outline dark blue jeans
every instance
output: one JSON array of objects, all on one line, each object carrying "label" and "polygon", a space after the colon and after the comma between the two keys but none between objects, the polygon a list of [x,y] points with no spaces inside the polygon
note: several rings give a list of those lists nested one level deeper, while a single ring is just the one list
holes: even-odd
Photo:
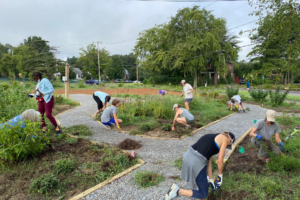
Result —
[{"label": "dark blue jeans", "polygon": [[200,172],[196,179],[196,183],[198,187],[198,190],[193,190],[192,189],[193,193],[192,197],[195,198],[202,199],[206,199],[208,196],[208,191],[209,187],[207,177],[207,166],[205,166]]}]

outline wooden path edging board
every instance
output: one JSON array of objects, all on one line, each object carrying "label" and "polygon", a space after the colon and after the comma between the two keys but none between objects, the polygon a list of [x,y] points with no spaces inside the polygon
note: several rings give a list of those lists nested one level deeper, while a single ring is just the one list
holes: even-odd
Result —
[{"label": "wooden path edging board", "polygon": [[[118,174],[107,180],[97,185],[96,185],[89,189],[75,196],[70,198],[69,200],[78,200],[99,189],[110,183],[115,180],[118,179],[127,174],[138,168],[144,164],[146,163],[142,160],[143,159],[138,158],[138,163],[135,165]],[[56,121],[59,126],[63,127],[63,126],[57,118],[59,116],[76,108],[83,105],[79,101],[80,105],[76,107],[65,111],[55,116]],[[122,152],[128,155],[132,155],[130,153],[126,151],[121,149]],[[67,133],[66,133],[69,136],[75,138],[81,138]],[[98,144],[97,142],[91,141],[90,142],[94,144]]]},{"label": "wooden path edging board", "polygon": [[[148,138],[153,139],[170,140],[181,140],[185,138],[186,137],[188,137],[188,135],[185,135],[180,138],[171,138],[155,137],[147,136],[143,135],[139,135],[137,134],[136,136]],[[210,123],[205,126],[202,127],[198,129],[191,132],[192,133],[194,133],[206,128],[210,126],[227,118],[237,113],[235,112],[220,119]],[[114,128],[112,129],[116,130],[120,133],[125,133],[129,134],[129,132],[127,131],[118,131],[118,130]],[[104,126],[100,121],[96,120],[96,122],[103,126]]]}]

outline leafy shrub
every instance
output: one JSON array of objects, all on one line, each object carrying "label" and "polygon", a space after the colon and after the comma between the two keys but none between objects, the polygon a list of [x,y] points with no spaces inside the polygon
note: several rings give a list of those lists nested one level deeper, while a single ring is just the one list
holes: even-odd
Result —
[{"label": "leafy shrub", "polygon": [[237,95],[239,91],[239,88],[238,87],[234,88],[235,87],[228,87],[227,85],[226,89],[226,93],[229,100],[230,99],[235,95]]},{"label": "leafy shrub", "polygon": [[240,96],[242,101],[250,101],[251,99],[252,98],[241,94]]},{"label": "leafy shrub", "polygon": [[19,160],[23,159],[29,156],[33,156],[43,151],[45,146],[45,143],[49,142],[49,138],[41,131],[39,123],[34,123],[29,121],[25,121],[27,127],[21,128],[21,123],[13,128],[11,125],[4,125],[0,130],[0,144],[0,158],[4,160],[8,160],[12,161]]},{"label": "leafy shrub", "polygon": [[261,184],[261,186],[264,190],[265,188],[266,193],[271,196],[280,195],[282,190],[281,188],[282,188],[281,184],[279,184],[269,179],[264,180]]},{"label": "leafy shrub", "polygon": [[85,82],[86,81],[82,80],[78,82],[78,87],[81,88],[85,88]]},{"label": "leafy shrub", "polygon": [[269,157],[269,161],[266,166],[268,167],[266,168],[273,171],[277,171],[281,172],[295,170],[300,170],[300,160],[297,158],[291,157],[283,154],[280,156],[276,155],[271,153]]},{"label": "leafy shrub", "polygon": [[58,188],[59,184],[59,180],[55,175],[49,174],[45,174],[40,177],[36,179],[31,182],[29,192],[31,193],[40,194],[44,194],[46,195],[50,193],[55,191]]},{"label": "leafy shrub", "polygon": [[255,101],[259,101],[261,102],[265,101],[265,99],[268,95],[268,91],[263,91],[263,89],[264,88],[260,87],[256,90],[249,90],[250,95]]},{"label": "leafy shrub", "polygon": [[56,104],[63,104],[64,100],[64,97],[61,95],[52,95],[54,96],[54,100]]},{"label": "leafy shrub", "polygon": [[123,83],[119,83],[118,86],[119,87],[123,87],[124,84]]},{"label": "leafy shrub", "polygon": [[271,100],[271,102],[272,106],[276,107],[282,104],[284,101],[286,97],[289,92],[289,90],[287,90],[283,93],[280,93],[280,86],[277,87],[275,92],[273,92],[270,90],[269,92]]},{"label": "leafy shrub", "polygon": [[143,133],[141,131],[137,130],[131,130],[129,134],[132,135],[142,135]]},{"label": "leafy shrub", "polygon": [[273,86],[268,84],[264,85],[263,84],[263,88],[268,89],[273,89]]},{"label": "leafy shrub", "polygon": [[219,103],[223,104],[227,104],[228,100],[226,96],[223,96],[217,100]]},{"label": "leafy shrub", "polygon": [[146,131],[144,132],[149,131],[154,129],[154,125],[152,124],[143,124],[138,128],[142,131]]},{"label": "leafy shrub", "polygon": [[171,115],[172,117],[172,112],[171,105],[167,105],[169,104],[165,102],[165,103],[160,102],[156,101],[155,102],[152,106],[154,105],[153,110],[153,115],[154,115],[156,119],[166,119],[170,117]]},{"label": "leafy shrub", "polygon": [[137,184],[142,187],[147,188],[156,185],[165,180],[163,176],[160,174],[154,172],[144,171],[145,172],[140,172],[137,174],[136,174],[134,178]]},{"label": "leafy shrub", "polygon": [[21,86],[20,82],[16,81],[14,81],[12,87],[15,88],[19,88]]},{"label": "leafy shrub", "polygon": [[0,85],[4,90],[7,90],[9,88],[9,84],[3,83],[1,84]]},{"label": "leafy shrub", "polygon": [[163,124],[163,126],[161,128],[162,130],[167,131],[171,131],[172,127],[171,124]]},{"label": "leafy shrub", "polygon": [[54,171],[56,174],[63,173],[65,175],[72,172],[75,169],[76,165],[76,160],[64,159],[60,159],[56,161],[54,165]]}]

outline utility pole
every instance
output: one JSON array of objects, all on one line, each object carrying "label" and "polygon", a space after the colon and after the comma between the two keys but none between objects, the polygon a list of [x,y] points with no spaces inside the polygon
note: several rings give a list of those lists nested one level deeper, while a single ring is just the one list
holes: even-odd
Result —
[{"label": "utility pole", "polygon": [[99,42],[101,45],[101,42],[97,41],[98,56],[98,70],[99,82],[99,86],[101,82],[100,66],[100,57],[99,46]]},{"label": "utility pole", "polygon": [[136,61],[136,71],[137,83],[138,85],[138,79],[139,81],[138,76],[138,58]]},{"label": "utility pole", "polygon": [[66,99],[69,98],[69,65],[70,64],[66,63],[65,68],[65,76],[66,80],[65,81],[65,97]]}]

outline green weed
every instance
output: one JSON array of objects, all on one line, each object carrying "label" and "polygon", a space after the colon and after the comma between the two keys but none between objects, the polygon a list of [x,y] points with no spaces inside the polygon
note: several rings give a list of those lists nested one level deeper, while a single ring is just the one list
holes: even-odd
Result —
[{"label": "green weed", "polygon": [[276,107],[282,104],[284,101],[289,91],[290,90],[286,90],[285,93],[280,93],[280,86],[277,87],[275,92],[269,91],[271,102],[272,106]]},{"label": "green weed", "polygon": [[144,133],[142,131],[136,130],[131,130],[130,133],[130,135],[141,135]]},{"label": "green weed", "polygon": [[72,172],[75,169],[76,165],[76,160],[66,159],[60,159],[56,161],[54,165],[54,171],[56,174],[63,173],[65,175]]},{"label": "green weed", "polygon": [[275,182],[269,179],[264,180],[261,184],[261,186],[269,196],[275,196],[280,194],[281,192],[281,188],[282,188],[281,184]]},{"label": "green weed", "polygon": [[29,192],[32,193],[37,194],[41,194],[48,195],[48,194],[53,192],[58,188],[59,184],[59,180],[55,175],[51,174],[45,174],[40,177],[36,179],[31,182]]},{"label": "green weed", "polygon": [[172,127],[171,124],[163,124],[161,128],[162,130],[167,131],[171,131]]},{"label": "green weed", "polygon": [[144,171],[136,174],[134,178],[137,184],[142,187],[145,188],[147,188],[156,185],[165,180],[165,178],[160,174],[154,172]]},{"label": "green weed", "polygon": [[152,124],[142,124],[139,128],[140,130],[146,132],[154,129],[154,125]]},{"label": "green weed", "polygon": [[300,170],[300,160],[297,158],[292,157],[282,154],[281,156],[275,155],[270,152],[269,161],[266,166],[267,168],[268,169],[274,171],[282,172],[294,170]]},{"label": "green weed", "polygon": [[174,166],[180,169],[182,168],[183,161],[181,157],[180,159],[175,160],[174,162]]},{"label": "green weed", "polygon": [[80,125],[75,125],[67,128],[64,130],[65,132],[73,135],[88,136],[92,134],[91,129],[91,128],[84,124],[78,124]]}]

